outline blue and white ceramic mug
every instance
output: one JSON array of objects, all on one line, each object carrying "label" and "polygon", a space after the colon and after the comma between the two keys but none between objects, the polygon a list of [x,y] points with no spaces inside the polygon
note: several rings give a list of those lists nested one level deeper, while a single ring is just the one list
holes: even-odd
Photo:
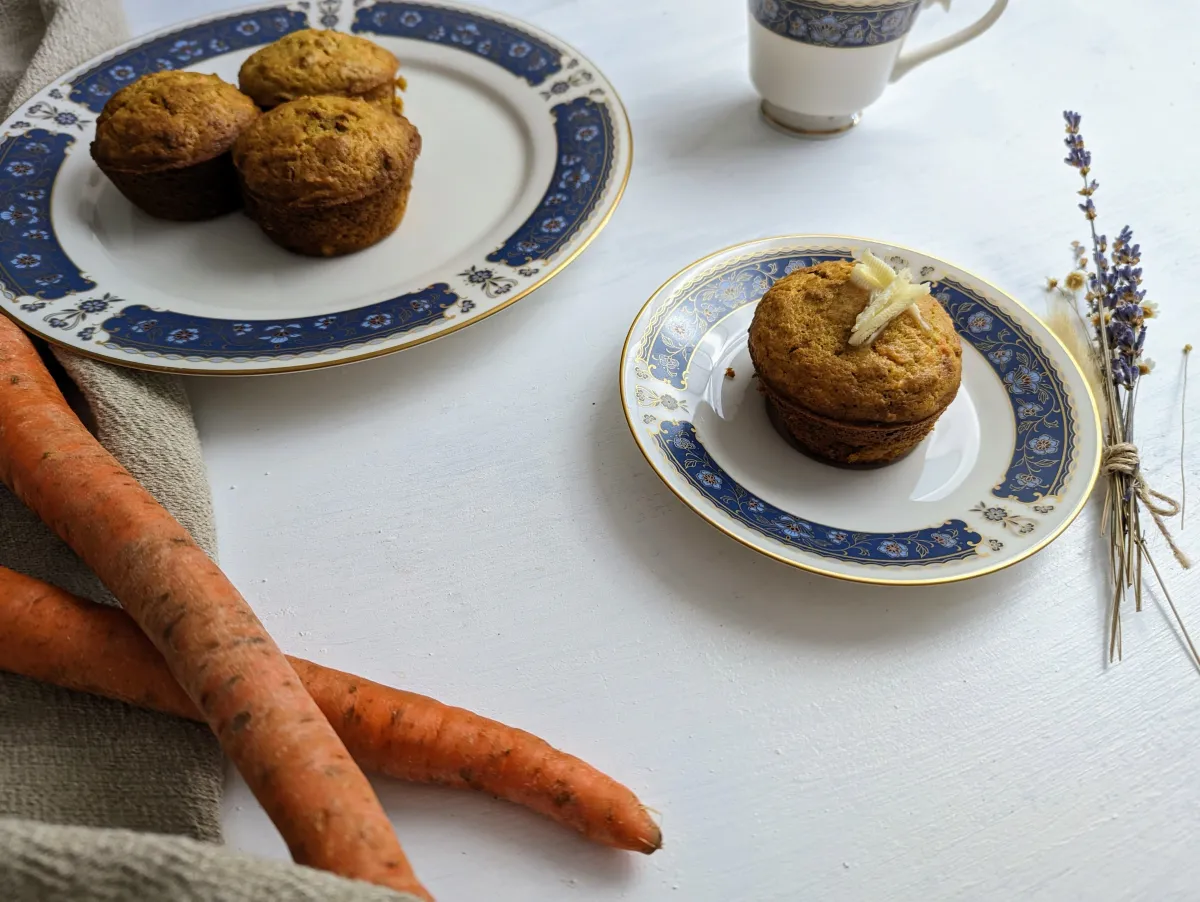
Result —
[{"label": "blue and white ceramic mug", "polygon": [[811,138],[838,135],[856,124],[862,110],[880,97],[888,84],[924,62],[968,42],[986,31],[1005,10],[1009,0],[996,0],[984,16],[961,31],[916,49],[900,52],[905,39],[921,8],[938,3],[948,8],[950,0],[749,0],[749,47],[751,76],[762,99],[762,111],[769,120],[785,129]]}]

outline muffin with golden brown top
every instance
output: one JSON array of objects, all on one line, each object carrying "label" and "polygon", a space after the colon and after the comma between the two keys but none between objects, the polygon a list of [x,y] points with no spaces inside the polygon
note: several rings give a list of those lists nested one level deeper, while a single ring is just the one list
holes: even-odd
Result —
[{"label": "muffin with golden brown top", "polygon": [[202,220],[230,212],[242,204],[230,151],[240,132],[260,115],[252,100],[216,76],[190,72],[165,71],[147,75],[116,93],[106,104],[97,121],[95,137],[90,148],[92,158],[127,199],[150,215],[171,220]]},{"label": "muffin with golden brown top", "polygon": [[295,252],[316,256],[337,256],[366,248],[392,233],[403,218],[421,145],[420,134],[408,120],[360,99],[317,95],[285,103],[264,114],[238,138],[233,158],[241,181],[247,212],[276,243]]},{"label": "muffin with golden brown top", "polygon": [[823,460],[849,466],[878,466],[900,459],[924,439],[956,395],[961,381],[961,344],[948,313],[925,291],[914,298],[915,309],[896,314],[870,341],[863,341],[854,327],[872,299],[872,292],[851,280],[855,261],[828,261],[799,270],[775,283],[759,303],[749,333],[750,352],[773,422],[803,450]]},{"label": "muffin with golden brown top", "polygon": [[388,50],[362,37],[332,30],[304,29],[290,34],[252,54],[242,65],[239,72],[239,87],[265,110],[304,96],[329,95],[359,98],[399,112],[401,108],[394,90],[404,82],[396,77],[400,62]]}]

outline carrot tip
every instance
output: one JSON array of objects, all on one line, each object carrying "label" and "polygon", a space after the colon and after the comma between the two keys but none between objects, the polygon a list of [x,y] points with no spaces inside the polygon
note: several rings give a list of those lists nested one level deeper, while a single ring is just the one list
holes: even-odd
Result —
[{"label": "carrot tip", "polygon": [[[650,818],[650,823],[653,829],[652,839],[640,839],[645,848],[637,850],[644,854],[649,855],[662,848],[663,842],[661,826],[654,818]],[[650,807],[643,804],[639,804],[640,809],[647,814],[656,817],[661,821],[662,813],[656,809]]]}]

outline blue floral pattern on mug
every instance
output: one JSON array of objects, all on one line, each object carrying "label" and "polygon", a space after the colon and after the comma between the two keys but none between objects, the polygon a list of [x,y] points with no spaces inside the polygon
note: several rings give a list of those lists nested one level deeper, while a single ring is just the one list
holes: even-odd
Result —
[{"label": "blue floral pattern on mug", "polygon": [[371,6],[358,10],[351,30],[357,33],[371,33],[427,41],[454,47],[485,57],[535,87],[563,68],[561,53],[537,37],[511,25],[491,19],[480,13],[448,9],[421,3],[409,3],[380,0]]},{"label": "blue floral pattern on mug", "polygon": [[890,566],[907,566],[946,563],[974,556],[983,538],[964,521],[956,519],[934,527],[902,533],[856,532],[814,523],[794,516],[746,490],[710,456],[690,422],[664,421],[655,437],[656,442],[682,476],[712,502],[743,525],[787,545],[825,557]]},{"label": "blue floral pattern on mug", "polygon": [[308,27],[307,13],[281,6],[226,16],[149,40],[100,63],[73,79],[70,99],[98,113],[110,97],[127,84],[148,73],[189,67],[204,59],[233,51],[268,44],[291,32]]},{"label": "blue floral pattern on mug", "polygon": [[16,296],[30,296],[46,300],[54,300],[79,291],[88,291],[96,286],[72,262],[54,236],[49,214],[50,190],[69,148],[76,140],[68,134],[34,129],[22,134],[7,136],[0,144],[0,287]]},{"label": "blue floral pattern on mug", "polygon": [[921,0],[900,0],[890,3],[884,2],[869,6],[849,7],[808,0],[750,0],[749,7],[754,19],[764,27],[785,38],[816,46],[842,48],[855,48],[873,46],[899,40],[911,29],[921,6]]}]

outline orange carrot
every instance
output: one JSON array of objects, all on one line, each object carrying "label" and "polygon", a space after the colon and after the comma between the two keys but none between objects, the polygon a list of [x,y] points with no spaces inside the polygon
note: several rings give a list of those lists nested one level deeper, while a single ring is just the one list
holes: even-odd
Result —
[{"label": "orange carrot", "polygon": [[[394,689],[297,658],[288,658],[303,683],[362,767],[400,779],[483,791],[535,810],[604,845],[650,854],[661,846],[660,830],[630,790],[580,760],[555,749],[533,735],[421,695]],[[58,588],[0,567],[0,669],[178,716],[202,720],[197,710],[170,674],[155,648],[121,610],[81,600]]]},{"label": "orange carrot", "polygon": [[100,578],[162,654],[173,676],[192,700],[280,832],[296,862],[429,898],[415,877],[374,791],[243,597],[182,526],[97,442],[73,413],[28,338],[8,319],[0,316],[0,479],[69,545]]}]

